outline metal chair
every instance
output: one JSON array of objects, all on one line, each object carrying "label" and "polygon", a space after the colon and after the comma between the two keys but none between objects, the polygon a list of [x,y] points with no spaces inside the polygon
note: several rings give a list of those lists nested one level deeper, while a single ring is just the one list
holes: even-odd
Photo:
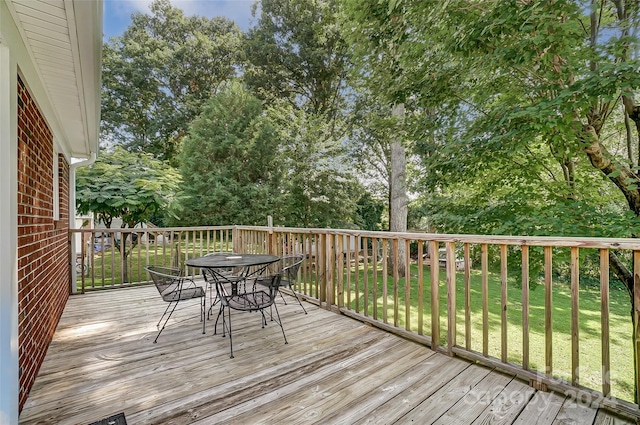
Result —
[{"label": "metal chair", "polygon": [[[206,269],[201,269],[202,276],[209,287],[209,293],[210,305],[209,309],[207,313],[207,319],[209,319],[212,310],[215,305],[219,300],[219,296],[217,291],[215,287],[215,282],[217,277],[213,275],[211,271]],[[227,267],[229,268],[217,269],[217,272],[219,275],[226,276],[229,281],[233,280],[233,276],[237,274],[238,270],[236,270],[232,267]],[[210,256],[227,255],[238,255],[232,252],[211,252],[204,255],[206,257]]]},{"label": "metal chair", "polygon": [[[307,314],[307,312],[293,287],[296,282],[299,269],[305,258],[303,254],[292,254],[283,257],[280,263],[281,269],[282,279],[280,283],[280,287],[288,287],[292,294],[302,308],[305,314]],[[286,301],[280,290],[279,292],[286,306]]]},{"label": "metal chair", "polygon": [[[146,266],[145,269],[150,275],[160,295],[164,301],[169,303],[166,308],[157,325],[160,329],[154,341],[155,344],[180,301],[201,298],[201,311],[200,318],[203,324],[202,332],[205,333],[205,322],[204,317],[206,310],[206,291],[201,287],[196,285],[194,281],[187,277],[183,276],[180,268],[160,266]],[[166,315],[166,318],[162,324],[162,328],[160,328],[160,324]]]},{"label": "metal chair", "polygon": [[[220,280],[216,280],[216,287],[221,305],[218,317],[222,316],[223,328],[223,338],[228,330],[230,345],[230,358],[234,358],[233,351],[231,317],[231,310],[250,312],[261,312],[262,329],[267,323],[264,311],[268,309],[271,320],[276,322],[281,328],[285,343],[288,344],[285,333],[275,300],[281,279],[281,275],[277,274],[272,276],[263,276],[261,280],[261,286],[256,286],[256,280],[238,287],[236,293],[229,293],[227,289]],[[214,334],[217,334],[217,325],[218,319],[216,319]],[[273,310],[275,310],[276,316],[273,315]],[[227,313],[225,318],[225,309]]]}]

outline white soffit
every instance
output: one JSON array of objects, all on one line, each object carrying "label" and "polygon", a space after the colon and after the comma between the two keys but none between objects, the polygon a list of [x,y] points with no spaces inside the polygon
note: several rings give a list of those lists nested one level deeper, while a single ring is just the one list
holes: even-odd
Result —
[{"label": "white soffit", "polygon": [[14,20],[46,93],[53,117],[47,117],[57,139],[70,155],[76,157],[86,157],[92,152],[97,152],[98,144],[100,109],[100,81],[102,34],[102,0],[6,0]]}]

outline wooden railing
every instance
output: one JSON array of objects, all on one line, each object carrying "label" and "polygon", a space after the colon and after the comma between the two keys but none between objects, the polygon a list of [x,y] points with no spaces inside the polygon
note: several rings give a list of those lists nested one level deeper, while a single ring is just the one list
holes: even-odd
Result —
[{"label": "wooden railing", "polygon": [[[375,232],[323,229],[236,226],[221,227],[119,230],[110,234],[114,241],[124,240],[130,249],[130,255],[124,260],[113,242],[108,250],[95,247],[95,231],[72,231],[72,241],[81,236],[90,242],[82,243],[80,271],[77,276],[80,290],[129,285],[147,281],[142,268],[145,264],[184,264],[185,259],[213,251],[232,251],[242,253],[305,254],[307,259],[299,275],[296,291],[312,302],[429,346],[434,350],[472,360],[519,376],[540,389],[556,390],[583,402],[604,406],[640,418],[637,402],[640,342],[637,326],[640,319],[640,240],[620,239],[487,236]],[[609,261],[612,251],[634,274],[635,308],[632,312],[629,292],[611,273]],[[138,233],[136,241],[122,237],[122,233]],[[108,276],[108,270],[118,271],[120,277]],[[91,263],[91,267],[82,270],[84,262]]]},{"label": "wooden railing", "polygon": [[184,267],[184,260],[215,251],[231,251],[233,247],[233,226],[219,226],[217,227],[117,229],[72,229],[70,235],[70,247],[71,269],[76,271],[71,273],[71,284],[72,292],[83,292],[98,289],[111,289],[150,282],[143,266],[150,264],[157,265],[172,265]]}]

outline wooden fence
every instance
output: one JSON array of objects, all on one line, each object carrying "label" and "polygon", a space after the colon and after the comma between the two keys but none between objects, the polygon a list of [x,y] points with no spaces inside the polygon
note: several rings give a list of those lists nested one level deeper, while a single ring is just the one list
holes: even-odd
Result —
[{"label": "wooden fence", "polygon": [[[152,229],[71,230],[71,245],[76,247],[76,286],[79,291],[126,286],[149,281],[142,267],[147,264],[170,264],[184,266],[184,260],[215,251],[231,251],[241,253],[305,254],[307,259],[299,275],[296,291],[309,301],[429,346],[434,350],[478,362],[519,376],[538,388],[558,391],[575,397],[577,401],[598,404],[639,418],[638,389],[640,338],[636,338],[640,316],[640,240],[623,239],[492,236],[373,232],[328,229],[235,226]],[[634,275],[634,310],[627,289],[611,274],[610,253]],[[126,247],[128,255],[119,255]]]}]

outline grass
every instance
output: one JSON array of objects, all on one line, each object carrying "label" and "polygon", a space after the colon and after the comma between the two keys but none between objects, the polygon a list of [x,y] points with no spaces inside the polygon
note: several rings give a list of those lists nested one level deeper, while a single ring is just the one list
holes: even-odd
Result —
[{"label": "grass", "polygon": [[[116,248],[110,248],[93,254],[93,267],[89,267],[85,275],[85,289],[97,289],[118,287],[127,284],[148,281],[147,272],[143,269],[147,264],[170,266],[176,263],[177,244],[169,245],[149,245],[139,244],[132,248],[127,256],[126,272],[123,280],[121,255]],[[202,252],[199,242],[191,241],[188,246],[184,240],[179,244],[179,263],[183,266],[185,255],[191,258],[200,256],[210,251],[227,251],[229,244],[217,242],[214,247],[212,243],[206,252]],[[77,279],[77,290],[82,291],[82,279],[79,273]]]},{"label": "grass", "polygon": [[[351,286],[347,288],[347,278],[344,272],[344,305],[350,295],[349,308],[363,312],[372,317],[375,308],[376,317],[382,321],[386,314],[388,323],[417,332],[419,315],[423,318],[422,334],[431,335],[431,284],[429,267],[423,267],[423,308],[421,313],[418,308],[419,289],[417,264],[412,264],[409,283],[409,323],[406,322],[405,278],[397,281],[398,294],[397,317],[395,312],[393,276],[389,276],[387,282],[386,313],[384,307],[382,270],[376,270],[374,298],[374,273],[370,263],[367,271],[368,289],[365,297],[364,288],[365,272],[361,264],[357,271],[358,295],[356,299],[356,269],[351,267]],[[612,285],[610,293],[610,343],[612,396],[633,402],[633,352],[629,297],[625,291]],[[602,390],[600,319],[600,291],[596,285],[581,285],[579,294],[580,352],[580,384],[597,390]],[[571,296],[569,286],[554,278],[553,295],[553,376],[567,380],[571,379]],[[530,369],[544,371],[545,359],[544,288],[532,278],[529,296],[529,323]],[[508,280],[507,326],[507,360],[522,366],[522,292],[520,282],[511,276]],[[111,250],[94,255],[94,266],[85,277],[85,287],[90,288],[121,286],[121,263],[119,253]],[[488,355],[501,359],[501,274],[489,272]],[[143,266],[147,264],[171,265],[174,260],[176,246],[154,247],[147,252],[145,245],[140,245],[128,256],[129,282],[147,281]],[[471,350],[482,352],[482,311],[481,272],[473,270],[471,276]],[[462,272],[456,275],[456,336],[458,345],[465,346],[464,300],[464,278]],[[439,281],[440,317],[440,345],[446,345],[447,305],[446,273],[441,269]],[[307,276],[308,294],[316,295],[315,276]],[[202,255],[197,249],[191,248],[187,255],[191,257]],[[182,259],[187,248],[183,243],[180,248]],[[225,250],[225,246],[216,246],[214,250]],[[80,277],[77,282],[81,290]]]},{"label": "grass", "polygon": [[[632,331],[629,296],[625,290],[613,286],[610,291],[610,343],[612,396],[632,402],[634,390]],[[602,391],[600,290],[596,287],[584,285],[579,290],[580,384]],[[571,381],[571,293],[568,284],[555,283],[552,290],[553,316],[552,324],[553,340],[552,372],[554,377]],[[412,264],[409,285],[409,326],[406,325],[405,278],[398,279],[398,313],[395,317],[394,284],[392,276],[388,276],[386,312],[387,322],[418,332],[419,315],[418,302],[419,289],[417,264]],[[545,367],[545,326],[544,309],[545,288],[538,284],[530,284],[529,301],[529,350],[530,368],[544,372]],[[508,292],[507,313],[507,361],[522,366],[522,292],[520,282],[512,278],[507,281]],[[488,355],[501,359],[501,279],[499,273],[489,273],[488,286],[489,309],[488,314]],[[480,271],[472,271],[470,280],[471,306],[471,349],[482,353],[482,277]],[[368,270],[368,285],[366,310],[371,317],[375,308],[379,321],[384,318],[383,279],[382,270],[377,270],[374,299],[373,270]],[[464,300],[464,274],[456,273],[456,345],[465,346]],[[345,273],[345,306],[347,302],[347,291],[351,292],[350,308],[355,310],[357,301],[360,313],[365,311],[364,272],[361,265],[358,271],[358,288],[359,296],[356,302],[355,271],[351,272],[351,288],[346,287],[347,278]],[[422,334],[431,335],[431,283],[429,267],[425,267],[423,274],[423,319]],[[445,271],[441,269],[439,280],[440,318],[440,345],[446,345],[447,321],[447,292]]]}]

